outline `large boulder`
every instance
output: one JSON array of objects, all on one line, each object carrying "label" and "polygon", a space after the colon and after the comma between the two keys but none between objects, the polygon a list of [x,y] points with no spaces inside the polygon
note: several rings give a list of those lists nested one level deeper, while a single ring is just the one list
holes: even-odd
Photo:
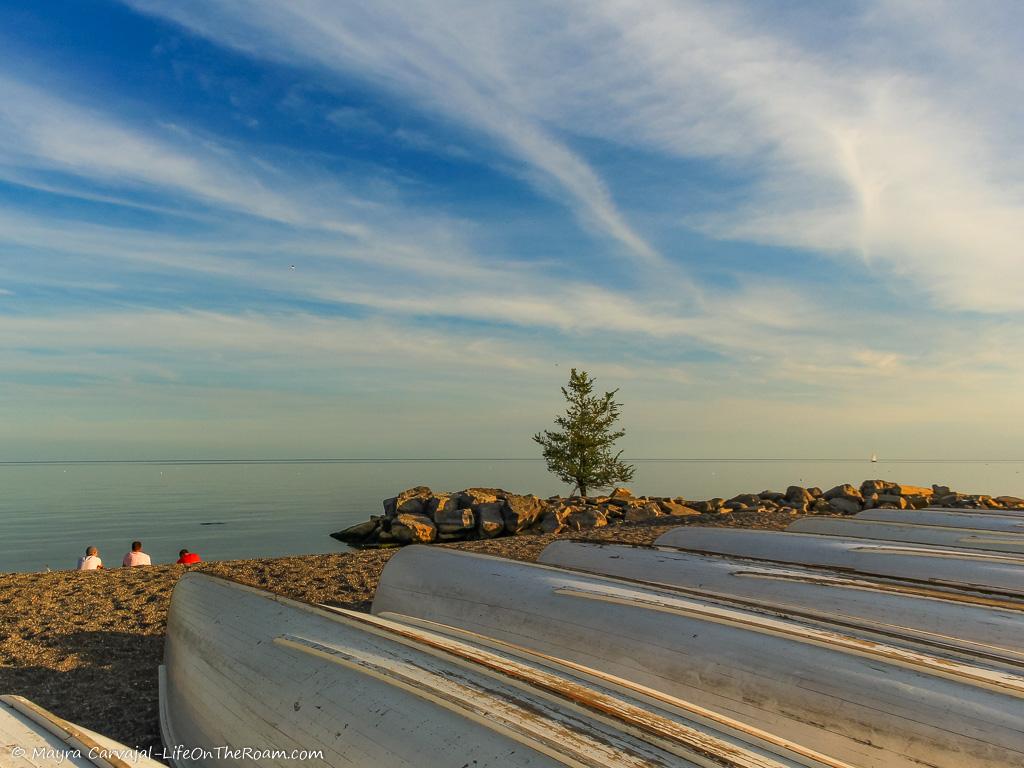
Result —
[{"label": "large boulder", "polygon": [[878,494],[877,503],[881,508],[884,505],[892,505],[899,509],[906,509],[908,505],[906,499],[900,495],[892,493],[885,494]]},{"label": "large boulder", "polygon": [[609,495],[610,498],[615,499],[630,499],[634,497],[630,489],[623,487],[615,487]]},{"label": "large boulder", "polygon": [[496,501],[478,505],[475,510],[478,521],[478,530],[481,538],[493,538],[501,535],[505,529],[505,524],[502,512],[504,505],[504,501]]},{"label": "large boulder", "polygon": [[378,517],[352,526],[337,532],[331,533],[331,537],[348,544],[359,545],[367,541],[377,530],[380,524]]},{"label": "large boulder", "polygon": [[492,503],[498,500],[499,496],[505,493],[499,489],[485,488],[468,488],[456,494],[458,505],[462,508],[472,508],[484,503]]},{"label": "large boulder", "polygon": [[570,514],[565,519],[564,524],[568,529],[578,531],[591,528],[599,527],[603,527],[607,525],[607,519],[603,513],[598,509],[593,507],[588,507]]},{"label": "large boulder", "polygon": [[897,484],[892,482],[877,479],[875,480],[866,480],[861,483],[860,490],[862,496],[866,498],[876,494],[888,493],[898,488]]},{"label": "large boulder", "polygon": [[456,513],[459,509],[459,499],[458,495],[450,494],[437,494],[431,496],[427,501],[423,513],[432,519],[436,522],[439,516],[443,516],[449,513]]},{"label": "large boulder", "polygon": [[806,488],[799,486],[788,486],[784,499],[792,505],[807,505],[814,501],[814,497]]},{"label": "large boulder", "polygon": [[432,494],[431,488],[424,486],[418,486],[402,491],[398,496],[384,500],[383,504],[386,517],[392,518],[401,513],[415,514],[422,514],[426,512],[426,505]]},{"label": "large boulder", "polygon": [[690,502],[689,506],[702,514],[715,514],[723,511],[725,500],[721,498],[718,497],[707,500]]},{"label": "large boulder", "polygon": [[860,491],[849,484],[843,484],[834,487],[824,493],[823,498],[828,501],[838,498],[842,498],[859,503],[863,503],[863,497]]},{"label": "large boulder", "polygon": [[861,506],[858,502],[842,496],[829,500],[829,504],[834,510],[843,514],[855,514],[861,511]]},{"label": "large boulder", "polygon": [[932,488],[902,484],[897,484],[895,489],[898,494],[902,496],[926,496],[931,497],[934,493]]},{"label": "large boulder", "polygon": [[675,516],[693,516],[701,514],[701,513],[687,505],[675,500],[670,499],[666,499],[658,502],[658,505],[665,514]]},{"label": "large boulder", "polygon": [[433,518],[434,522],[439,534],[447,535],[460,534],[464,535],[476,529],[476,516],[474,510],[467,508],[458,508],[454,510],[436,511]]},{"label": "large boulder", "polygon": [[510,494],[505,497],[502,513],[506,530],[512,534],[520,533],[536,522],[544,508],[543,500],[533,495]]},{"label": "large boulder", "polygon": [[757,494],[740,494],[727,501],[725,505],[734,508],[755,508],[760,505],[761,499]]},{"label": "large boulder", "polygon": [[566,520],[572,515],[584,511],[584,507],[573,506],[551,505],[542,515],[538,527],[544,533],[559,533],[566,529]]},{"label": "large boulder", "polygon": [[1007,508],[1019,508],[1024,507],[1024,499],[1013,496],[1000,496],[995,499]]},{"label": "large boulder", "polygon": [[646,504],[626,507],[623,519],[627,522],[639,522],[653,519],[662,515],[662,510],[658,503],[651,502]]},{"label": "large boulder", "polygon": [[407,514],[399,514],[392,520],[390,532],[396,542],[403,544],[416,543],[431,543],[437,538],[437,528],[431,519],[425,515]]}]

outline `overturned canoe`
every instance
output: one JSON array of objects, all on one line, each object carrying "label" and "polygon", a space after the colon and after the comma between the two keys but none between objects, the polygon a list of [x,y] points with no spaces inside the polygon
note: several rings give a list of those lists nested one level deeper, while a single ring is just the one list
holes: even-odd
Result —
[{"label": "overturned canoe", "polygon": [[696,704],[862,768],[918,768],[922,766],[993,768],[1024,761],[1024,677],[899,648],[779,617],[636,584],[548,567],[429,547],[404,548],[385,566],[372,607],[375,614],[410,622],[417,618],[434,628],[443,625],[479,635],[593,668],[640,686]]},{"label": "overturned canoe", "polygon": [[162,768],[162,764],[154,760],[146,754],[67,721],[19,695],[0,695],[0,768],[17,768],[69,766],[76,768]]},{"label": "overturned canoe", "polygon": [[839,572],[788,566],[775,566],[720,556],[698,554],[663,548],[556,540],[539,555],[540,563],[675,589],[689,595],[725,599],[756,608],[764,608],[825,626],[837,627],[940,654],[950,653],[979,664],[997,663],[1009,669],[1024,670],[1024,605],[997,607],[955,599],[949,596],[896,584],[851,577]]},{"label": "overturned canoe", "polygon": [[832,517],[804,517],[793,522],[786,530],[792,532],[833,536],[842,536],[893,542],[903,542],[932,545],[952,549],[968,549],[1024,555],[1024,534],[964,528],[954,528],[929,525]]},{"label": "overturned canoe", "polygon": [[204,574],[186,574],[175,587],[168,620],[165,663],[161,675],[161,723],[165,744],[175,755],[175,766],[281,766],[311,763],[328,766],[421,767],[576,766],[770,768],[851,768],[774,736],[653,693],[637,691],[592,672],[526,652],[495,647],[483,639],[462,638],[347,610],[318,608]]},{"label": "overturned canoe", "polygon": [[1024,556],[976,550],[961,550],[918,544],[902,544],[859,538],[734,528],[710,528],[687,526],[670,530],[656,540],[656,545],[692,551],[751,558],[773,562],[841,569],[854,573],[910,580],[923,585],[967,590],[1014,600],[1024,600]]},{"label": "overturned canoe", "polygon": [[883,509],[868,509],[855,515],[853,519],[961,528],[965,528],[1024,534],[1024,517],[1017,515],[1005,515],[993,513],[981,513],[977,514],[933,509],[911,510]]}]

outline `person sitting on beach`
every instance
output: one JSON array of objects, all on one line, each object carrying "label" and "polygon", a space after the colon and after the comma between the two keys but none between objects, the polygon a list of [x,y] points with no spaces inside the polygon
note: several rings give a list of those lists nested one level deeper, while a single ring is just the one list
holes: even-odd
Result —
[{"label": "person sitting on beach", "polygon": [[179,553],[179,558],[176,562],[176,564],[189,565],[195,564],[201,562],[201,558],[198,554],[190,552],[188,549],[182,549]]},{"label": "person sitting on beach", "polygon": [[102,561],[99,556],[99,550],[94,546],[89,546],[86,550],[86,554],[78,559],[77,570],[90,570],[103,569]]},{"label": "person sitting on beach", "polygon": [[131,551],[124,556],[122,563],[122,567],[147,566],[152,564],[150,556],[142,551],[142,543],[139,541],[133,541],[131,547]]}]

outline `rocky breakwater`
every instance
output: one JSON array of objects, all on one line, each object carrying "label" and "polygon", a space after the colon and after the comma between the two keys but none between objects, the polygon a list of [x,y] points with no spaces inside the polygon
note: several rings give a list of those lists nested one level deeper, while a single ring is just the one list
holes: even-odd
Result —
[{"label": "rocky breakwater", "polygon": [[383,502],[384,514],[330,535],[352,546],[380,546],[482,539],[536,532],[557,533],[653,519],[657,517],[699,515],[701,511],[688,506],[684,500],[661,497],[634,497],[628,489],[617,488],[610,495],[593,497],[552,497],[545,499],[532,495],[522,495],[495,488],[472,488],[452,493],[437,493],[423,486],[409,489]]},{"label": "rocky breakwater", "polygon": [[866,480],[858,485],[842,484],[824,491],[816,487],[789,486],[785,491],[765,491],[741,494],[728,499],[687,500],[681,497],[636,497],[626,488],[617,488],[608,495],[592,497],[551,497],[543,499],[533,495],[521,495],[495,488],[472,488],[452,493],[436,493],[426,486],[411,488],[383,502],[384,514],[330,535],[352,546],[365,547],[484,539],[528,533],[561,533],[621,524],[643,522],[657,518],[748,513],[802,515],[851,515],[870,508],[919,509],[925,507],[998,510],[1005,509],[1024,510],[1024,498],[960,493],[940,485],[922,487],[881,480]]}]

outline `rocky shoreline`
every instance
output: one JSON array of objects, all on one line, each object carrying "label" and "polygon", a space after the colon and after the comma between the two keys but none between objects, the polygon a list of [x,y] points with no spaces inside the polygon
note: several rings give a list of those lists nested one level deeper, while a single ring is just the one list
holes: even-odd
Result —
[{"label": "rocky shoreline", "polygon": [[842,484],[824,491],[816,487],[789,486],[786,490],[739,494],[733,497],[691,500],[681,497],[634,496],[630,490],[618,487],[605,496],[579,497],[522,495],[495,488],[470,488],[455,492],[435,492],[424,486],[413,487],[383,502],[384,514],[329,535],[358,548],[401,546],[406,544],[484,540],[527,533],[558,534],[629,523],[646,522],[659,518],[710,515],[781,513],[793,515],[851,515],[870,508],[917,509],[931,507],[999,510],[1003,509],[1024,510],[1024,498],[960,493],[940,484],[925,487],[880,480],[866,480],[858,485]]}]

